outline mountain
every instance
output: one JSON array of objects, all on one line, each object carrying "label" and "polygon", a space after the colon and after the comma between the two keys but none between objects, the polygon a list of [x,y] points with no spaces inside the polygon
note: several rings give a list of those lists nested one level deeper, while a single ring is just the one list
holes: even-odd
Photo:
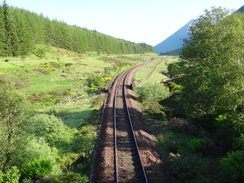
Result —
[{"label": "mountain", "polygon": [[244,13],[244,4],[242,7],[237,10],[237,12],[241,12]]},{"label": "mountain", "polygon": [[193,19],[191,20],[177,31],[162,42],[155,46],[154,48],[156,53],[163,54],[182,48],[183,43],[183,39],[186,39],[188,36],[188,30],[190,26],[193,22],[194,21]]},{"label": "mountain", "polygon": [[[194,20],[192,19],[185,25],[173,34],[163,41],[154,47],[156,53],[161,54],[178,55],[181,51],[181,49],[183,45],[183,39],[185,39],[189,36],[188,34],[188,30],[191,25],[192,24]],[[244,12],[244,5],[235,12]]]}]

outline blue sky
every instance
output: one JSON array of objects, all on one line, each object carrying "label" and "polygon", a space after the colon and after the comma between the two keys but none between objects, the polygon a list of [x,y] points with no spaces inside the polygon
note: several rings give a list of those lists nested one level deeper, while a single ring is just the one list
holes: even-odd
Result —
[{"label": "blue sky", "polygon": [[9,5],[25,9],[39,14],[41,13],[51,19],[61,20],[71,25],[75,25],[93,30],[95,29],[99,32],[119,38],[135,42],[144,42],[153,46],[161,42],[191,20],[196,18],[203,13],[205,9],[209,9],[213,6],[219,7],[220,6],[230,9],[237,9],[244,5],[244,0],[36,0],[6,0]]}]

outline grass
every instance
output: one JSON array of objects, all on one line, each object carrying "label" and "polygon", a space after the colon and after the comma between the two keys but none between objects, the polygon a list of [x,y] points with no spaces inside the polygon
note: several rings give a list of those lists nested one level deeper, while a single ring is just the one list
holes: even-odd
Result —
[{"label": "grass", "polygon": [[[106,77],[115,77],[118,73],[127,68],[141,63],[146,60],[150,60],[151,58],[156,56],[156,54],[145,54],[115,55],[99,54],[95,52],[80,55],[80,54],[62,49],[43,45],[37,45],[37,49],[43,49],[50,50],[45,53],[44,61],[32,62],[24,62],[0,64],[0,77],[5,77],[13,79],[22,86],[21,91],[26,94],[29,99],[31,99],[34,109],[41,110],[42,107],[45,110],[56,104],[57,101],[64,101],[77,95],[82,95],[86,89],[86,79],[91,75]],[[17,61],[24,60],[19,57],[15,58],[5,57],[4,58],[0,58],[0,60]],[[24,59],[26,61],[39,59],[33,54]],[[58,92],[64,94],[60,96],[53,96]],[[105,73],[106,68],[111,73]]]},{"label": "grass", "polygon": [[168,57],[164,57],[158,61],[148,64],[146,67],[142,68],[136,72],[135,79],[137,87],[138,86],[142,86],[147,85],[151,83],[159,83],[163,80],[165,80],[168,78],[164,75],[160,73],[168,71],[167,70],[167,65],[172,62],[178,61],[179,58],[177,57],[172,57],[166,56]]},{"label": "grass", "polygon": [[91,113],[94,109],[90,106],[92,106],[92,102],[89,98],[85,98],[85,99],[75,101],[64,105],[58,106],[55,107],[55,111],[58,117],[59,116],[63,120],[66,125],[72,128],[78,127],[84,124]]}]

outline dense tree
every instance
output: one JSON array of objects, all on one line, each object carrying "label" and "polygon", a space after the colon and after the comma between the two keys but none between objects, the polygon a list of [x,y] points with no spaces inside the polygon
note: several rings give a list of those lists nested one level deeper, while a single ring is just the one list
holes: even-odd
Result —
[{"label": "dense tree", "polygon": [[100,33],[95,30],[89,30],[75,26],[71,26],[66,24],[66,23],[55,20],[50,20],[42,15],[38,15],[22,9],[14,8],[8,6],[4,0],[2,7],[0,5],[0,30],[2,30],[0,34],[0,56],[8,56],[27,55],[32,49],[34,47],[33,44],[46,44],[74,51],[81,53],[92,51],[96,51],[108,53],[114,53],[118,54],[125,53],[137,53],[152,52],[154,51],[152,46],[144,44],[139,44],[119,39]]},{"label": "dense tree", "polygon": [[1,39],[0,44],[0,55],[4,55],[4,41],[3,41],[5,38],[5,30],[4,23],[3,19],[4,21],[3,16],[3,8],[4,7],[0,6],[0,41]]},{"label": "dense tree", "polygon": [[17,47],[16,48],[17,44],[16,42],[17,38],[16,32],[18,31],[15,28],[15,24],[14,20],[12,16],[12,13],[7,4],[6,1],[4,1],[1,9],[2,13],[0,14],[3,16],[2,21],[3,19],[4,32],[4,36],[2,41],[3,43],[3,54],[7,56],[14,56],[16,55]]},{"label": "dense tree", "polygon": [[203,122],[201,125],[209,129],[214,129],[222,127],[234,127],[239,134],[243,129],[243,99],[244,89],[243,85],[244,81],[243,63],[244,53],[244,14],[236,13],[230,15],[227,10],[219,8],[214,8],[210,11],[206,10],[204,15],[200,16],[194,23],[190,30],[190,38],[184,42],[186,42],[185,48],[183,49],[182,54],[185,75],[184,80],[184,86],[183,101],[188,117],[194,119],[198,123]]},{"label": "dense tree", "polygon": [[31,33],[28,25],[26,21],[24,16],[23,11],[13,11],[13,15],[15,20],[15,27],[17,31],[16,33],[16,37],[15,44],[17,44],[15,52],[15,55],[22,55],[22,56],[26,55],[31,51],[32,47],[32,31]]}]

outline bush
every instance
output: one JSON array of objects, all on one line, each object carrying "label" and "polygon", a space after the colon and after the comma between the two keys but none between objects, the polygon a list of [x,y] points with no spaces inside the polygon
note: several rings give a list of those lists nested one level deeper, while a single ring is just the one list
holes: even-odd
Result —
[{"label": "bush", "polygon": [[182,92],[184,87],[181,85],[175,83],[171,83],[170,85],[170,89],[175,93],[181,93]]},{"label": "bush", "polygon": [[151,116],[152,114],[155,119],[159,119],[160,120],[165,119],[165,115],[166,116],[164,112],[163,111],[162,112],[163,108],[158,102],[153,101],[149,101],[148,103],[147,101],[147,107],[148,109],[146,110]]},{"label": "bush", "polygon": [[182,62],[173,62],[175,63],[170,63],[168,66],[168,73],[170,77],[176,77],[180,75],[181,73],[182,75]]},{"label": "bush", "polygon": [[142,87],[140,87],[136,89],[136,92],[138,96],[138,100],[141,102],[154,101],[159,101],[164,99],[168,97],[169,96],[169,92],[167,88],[165,86],[158,84],[152,84]]},{"label": "bush", "polygon": [[240,137],[235,139],[233,145],[234,148],[237,149],[242,149],[243,151],[244,145],[244,134],[240,134],[242,135]]},{"label": "bush", "polygon": [[227,153],[227,157],[221,159],[220,162],[221,165],[223,170],[223,177],[224,177],[223,181],[226,182],[230,183],[231,182],[244,182],[244,151],[242,150],[238,150],[240,151],[235,151]]},{"label": "bush", "polygon": [[191,124],[184,119],[178,118],[173,118],[173,120],[172,118],[168,124],[169,128],[173,130],[173,131],[180,132],[195,134],[198,133],[198,129],[195,125]]},{"label": "bush", "polygon": [[100,76],[98,76],[92,75],[88,77],[87,80],[86,80],[89,87],[95,87],[102,88],[103,87],[105,82],[104,83],[104,78]]},{"label": "bush", "polygon": [[172,108],[166,108],[165,107],[164,112],[168,119],[172,118],[174,111],[174,109]]},{"label": "bush", "polygon": [[21,170],[21,174],[23,178],[39,179],[42,178],[52,172],[52,166],[50,161],[48,160],[44,160],[40,159],[40,160],[33,161],[26,164]]},{"label": "bush", "polygon": [[7,173],[3,173],[0,169],[0,183],[19,183],[20,173],[19,174],[19,169],[15,166],[12,167],[5,172]]},{"label": "bush", "polygon": [[207,138],[194,138],[192,139],[188,142],[188,144],[189,148],[195,152],[200,152],[205,145],[206,147],[208,140]]},{"label": "bush", "polygon": [[43,137],[45,140],[47,142],[52,146],[56,145],[58,141],[59,142],[64,141],[66,136],[68,136],[68,132],[69,133],[67,128],[64,124],[62,120],[58,118],[53,115],[50,116],[46,114],[37,114],[30,119],[31,123],[33,126],[31,130],[33,134],[37,137]]},{"label": "bush", "polygon": [[[170,153],[169,156],[170,161],[170,165],[176,177],[182,182],[201,182],[199,181],[203,179],[203,174],[205,179],[208,175],[212,176],[210,174],[215,171],[214,168],[216,167],[212,166],[211,165],[211,161],[207,161],[207,159],[204,159],[199,156],[195,155],[187,155],[181,156],[183,155],[179,154]],[[210,181],[206,181],[204,182],[208,182]]]},{"label": "bush", "polygon": [[176,144],[176,142],[172,141],[173,142],[169,142],[165,143],[167,152],[170,153],[172,153],[177,154],[179,150],[179,146],[180,145]]},{"label": "bush", "polygon": [[34,54],[40,59],[44,58],[47,52],[48,51],[43,48],[36,48],[34,52],[32,53]]}]

